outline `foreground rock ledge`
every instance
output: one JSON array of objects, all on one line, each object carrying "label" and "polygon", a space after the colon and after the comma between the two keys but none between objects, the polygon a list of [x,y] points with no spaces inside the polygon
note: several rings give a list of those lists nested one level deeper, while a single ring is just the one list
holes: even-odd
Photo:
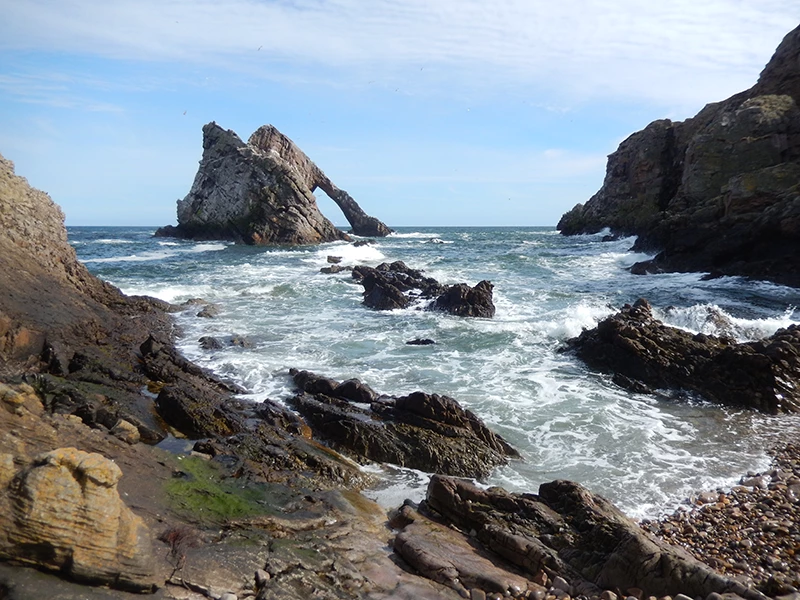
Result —
[{"label": "foreground rock ledge", "polygon": [[481,489],[466,480],[436,475],[430,481],[426,500],[421,509],[457,526],[476,540],[485,551],[516,566],[524,576],[480,566],[476,557],[462,551],[466,544],[464,535],[437,523],[427,523],[406,509],[402,519],[414,525],[399,532],[394,544],[395,550],[420,571],[459,591],[465,586],[517,597],[529,590],[534,592],[536,583],[560,581],[561,594],[596,596],[604,589],[630,594],[636,589],[640,597],[684,594],[705,599],[711,593],[733,593],[749,600],[763,600],[767,596],[733,579],[722,576],[681,549],[659,540],[644,531],[609,502],[573,482],[560,480],[540,485],[539,494],[512,494],[500,488]]},{"label": "foreground rock ledge", "polygon": [[178,225],[160,228],[155,235],[197,239],[222,239],[257,245],[294,244],[312,244],[349,239],[348,235],[339,230],[319,211],[313,192],[319,187],[336,202],[351,225],[353,234],[371,237],[388,235],[391,231],[384,223],[366,214],[349,194],[336,186],[293,142],[271,125],[261,126],[245,143],[233,132],[211,122],[203,127],[203,156],[191,190],[186,197],[178,202],[177,213]]},{"label": "foreground rock ledge", "polygon": [[653,317],[651,307],[646,300],[640,299],[633,306],[625,305],[620,312],[601,321],[596,328],[583,331],[579,337],[568,340],[567,345],[592,368],[614,374],[616,383],[633,391],[648,392],[655,388],[676,388],[695,392],[712,402],[737,407],[750,408],[771,414],[800,412],[800,391],[794,383],[800,379],[800,327],[793,325],[759,341],[738,343],[731,339],[691,333],[665,325]]}]

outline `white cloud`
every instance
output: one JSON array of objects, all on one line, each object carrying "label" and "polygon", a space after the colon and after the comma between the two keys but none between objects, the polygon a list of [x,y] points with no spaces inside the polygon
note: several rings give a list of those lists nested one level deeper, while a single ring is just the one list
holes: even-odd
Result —
[{"label": "white cloud", "polygon": [[[797,25],[800,0],[732,0],[648,2],[637,0],[561,0],[557,2],[534,0],[438,0],[311,0],[281,1],[229,0],[225,2],[202,0],[29,0],[4,7],[4,24],[0,26],[0,48],[84,53],[122,59],[176,61],[240,68],[256,76],[272,77],[289,70],[308,78],[329,68],[348,81],[378,78],[385,84],[402,86],[413,93],[455,85],[480,91],[512,87],[545,96],[562,96],[569,102],[606,97],[693,104],[721,98],[750,86],[783,35]],[[689,83],[675,86],[676,79]]]}]

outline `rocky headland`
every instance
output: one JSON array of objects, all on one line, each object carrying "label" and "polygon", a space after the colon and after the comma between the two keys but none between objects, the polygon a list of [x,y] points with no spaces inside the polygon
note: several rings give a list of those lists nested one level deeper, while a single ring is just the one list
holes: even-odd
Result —
[{"label": "rocky headland", "polygon": [[335,185],[292,141],[271,125],[262,126],[252,134],[246,144],[233,132],[212,122],[203,126],[203,155],[191,189],[184,199],[178,201],[177,212],[178,225],[159,228],[155,235],[203,240],[220,239],[258,245],[289,245],[312,244],[348,239],[348,235],[338,229],[320,212],[313,194],[319,187],[339,206],[350,224],[354,235],[373,237],[388,235],[391,231],[384,223],[366,214],[349,194]]},{"label": "rocky headland", "polygon": [[800,88],[800,27],[786,35],[754,87],[723,101],[707,105],[695,117],[679,122],[658,120],[630,136],[609,156],[605,179],[600,190],[584,204],[578,204],[558,221],[558,230],[567,235],[596,232],[609,227],[614,234],[638,236],[634,250],[658,253],[653,260],[633,266],[633,271],[640,274],[667,271],[707,272],[713,275],[740,275],[800,287],[800,259],[796,250],[800,244]]}]

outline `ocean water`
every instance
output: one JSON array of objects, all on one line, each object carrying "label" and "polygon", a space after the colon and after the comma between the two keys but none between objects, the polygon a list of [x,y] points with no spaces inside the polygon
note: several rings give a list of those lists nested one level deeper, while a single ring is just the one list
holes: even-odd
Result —
[{"label": "ocean water", "polygon": [[[703,281],[700,274],[631,275],[625,268],[648,256],[629,252],[633,238],[602,243],[602,235],[563,237],[552,228],[400,228],[397,233],[365,247],[339,242],[310,247],[256,248],[221,242],[194,242],[151,237],[155,228],[69,227],[69,240],[91,272],[131,294],[145,294],[176,303],[199,297],[220,307],[218,318],[197,318],[197,308],[175,315],[182,334],[178,346],[188,358],[245,387],[251,399],[284,401],[293,391],[289,367],[307,369],[337,379],[357,377],[382,393],[401,395],[417,390],[453,396],[519,449],[524,458],[498,470],[483,483],[521,492],[536,492],[540,483],[558,478],[574,479],[608,498],[636,519],[669,513],[686,498],[702,490],[733,486],[744,472],[768,467],[767,449],[800,434],[800,417],[774,416],[717,407],[690,396],[672,399],[634,394],[615,386],[609,376],[592,372],[571,355],[557,352],[564,342],[636,298],[646,297],[664,322],[693,331],[731,335],[741,340],[757,339],[800,320],[800,290],[735,277]],[[349,273],[320,274],[328,256],[342,257],[341,265],[371,265],[400,260],[445,283],[492,281],[497,312],[493,319],[468,319],[412,309],[386,312],[372,311],[361,304],[362,286],[353,283]],[[381,484],[366,493],[388,507],[423,497],[428,475],[385,465],[370,465],[364,468],[381,476]],[[206,351],[197,344],[200,336],[225,336],[246,335],[254,347]],[[409,346],[404,342],[420,337],[435,339],[435,346]]]}]

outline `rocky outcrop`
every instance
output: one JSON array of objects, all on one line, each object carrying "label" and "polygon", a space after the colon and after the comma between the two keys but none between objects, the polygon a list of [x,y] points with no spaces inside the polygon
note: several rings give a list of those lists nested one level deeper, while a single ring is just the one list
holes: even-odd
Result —
[{"label": "rocky outcrop", "polygon": [[203,156],[189,195],[178,202],[177,215],[178,225],[160,228],[155,235],[200,239],[225,239],[256,245],[291,244],[311,244],[347,239],[347,235],[337,229],[319,211],[313,192],[319,187],[335,201],[350,223],[354,234],[362,236],[384,236],[392,232],[385,224],[366,214],[348,194],[334,185],[326,175],[288,138],[272,126],[266,125],[255,131],[246,144],[232,130],[225,130],[213,122],[203,126]]},{"label": "rocky outcrop", "polygon": [[5,485],[0,494],[0,557],[64,573],[73,579],[94,584],[104,584],[133,591],[152,591],[157,584],[151,538],[146,526],[121,500],[116,487],[122,473],[117,465],[98,454],[92,454],[71,448],[62,448],[39,456],[31,466],[14,475],[4,473]]},{"label": "rocky outcrop", "polygon": [[[664,543],[641,529],[605,499],[590,492],[578,484],[562,480],[541,484],[538,494],[512,494],[500,488],[481,489],[467,481],[435,474],[430,481],[424,508],[466,531],[487,551],[521,570],[527,580],[541,583],[560,581],[560,594],[598,596],[601,590],[619,590],[638,597],[684,595],[705,598],[712,593],[733,593],[749,600],[764,600],[766,596],[733,579],[719,575],[678,547]],[[434,571],[449,578],[452,586],[458,584],[460,575],[467,574],[467,585],[481,587],[482,591],[503,593],[516,597],[521,582],[510,577],[488,577],[484,582],[476,578],[470,564],[458,563],[458,552],[447,555],[450,565],[445,564],[437,553],[426,547],[432,540],[430,534],[423,540],[413,529],[399,533],[394,547],[410,562],[426,565],[417,568],[424,572],[438,562],[444,569]]]},{"label": "rocky outcrop", "polygon": [[464,409],[453,398],[419,392],[401,397],[380,396],[358,380],[339,382],[305,371],[291,370],[294,380],[303,392],[288,401],[306,420],[314,431],[343,452],[357,459],[390,463],[434,473],[442,473],[468,477],[486,477],[495,466],[506,464],[511,457],[519,457],[518,453],[498,435],[490,431],[476,415]]},{"label": "rocky outcrop", "polygon": [[800,261],[795,250],[800,240],[800,89],[800,27],[786,36],[754,87],[724,101],[706,106],[697,116],[682,122],[656,121],[625,140],[609,158],[603,187],[584,205],[579,204],[561,218],[557,227],[563,234],[594,233],[608,226],[615,234],[638,235],[635,250],[659,252],[654,259],[634,269],[639,273],[666,271],[706,271],[716,275],[742,275],[800,287]]},{"label": "rocky outcrop", "polygon": [[601,321],[596,328],[583,331],[579,337],[566,342],[589,367],[614,374],[614,382],[636,392],[648,392],[655,388],[676,388],[697,393],[709,401],[731,406],[751,408],[771,414],[800,412],[800,395],[794,383],[800,379],[800,327],[794,325],[778,331],[769,338],[753,342],[737,343],[732,339],[691,333],[665,325],[653,317],[650,304],[641,298],[633,306],[625,305],[620,312]]},{"label": "rocky outcrop", "polygon": [[421,300],[430,300],[425,309],[445,312],[458,316],[492,318],[496,312],[493,302],[493,285],[487,281],[482,281],[472,288],[465,283],[447,286],[441,284],[433,278],[424,276],[423,271],[410,268],[401,261],[390,263],[382,263],[377,267],[357,266],[352,269],[352,277],[364,287],[363,302],[366,306],[378,310],[392,310],[406,308]]}]

